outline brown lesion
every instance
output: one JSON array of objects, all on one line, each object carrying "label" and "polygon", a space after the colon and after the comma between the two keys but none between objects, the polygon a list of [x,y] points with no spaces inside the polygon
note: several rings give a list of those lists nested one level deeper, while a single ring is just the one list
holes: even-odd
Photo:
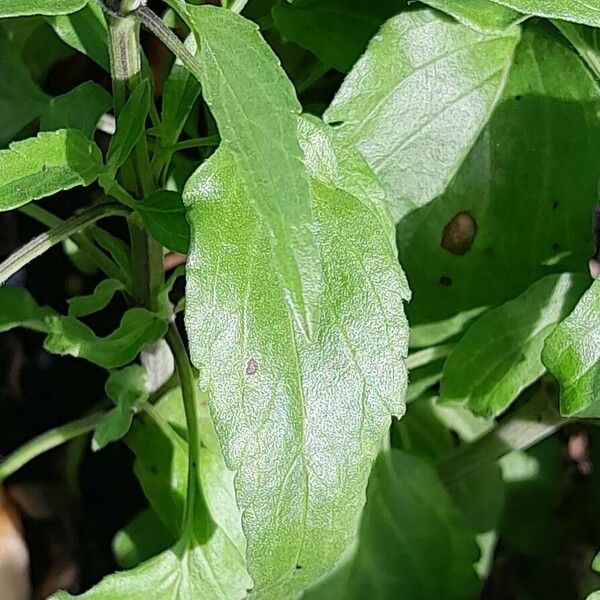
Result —
[{"label": "brown lesion", "polygon": [[246,366],[246,371],[245,369],[246,374],[250,376],[255,374],[258,370],[258,363],[254,358],[250,358],[247,363]]},{"label": "brown lesion", "polygon": [[470,213],[466,212],[459,212],[446,224],[443,230],[441,240],[441,247],[448,252],[454,255],[463,256],[470,250],[476,235],[478,228],[476,221]]}]

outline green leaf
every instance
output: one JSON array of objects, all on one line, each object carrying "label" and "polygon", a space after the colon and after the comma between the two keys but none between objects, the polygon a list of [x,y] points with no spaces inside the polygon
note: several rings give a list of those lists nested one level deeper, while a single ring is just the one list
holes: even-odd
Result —
[{"label": "green leaf", "polygon": [[105,90],[95,83],[88,81],[75,88],[66,94],[50,100],[41,117],[40,127],[42,131],[48,131],[65,128],[70,128],[79,130],[86,136],[91,138],[101,115],[112,106],[112,98]]},{"label": "green leaf", "polygon": [[9,141],[13,139],[16,134],[34,119],[39,116],[45,108],[49,98],[37,85],[33,80],[29,71],[22,60],[16,43],[8,38],[4,28],[0,24],[0,145],[4,146]]},{"label": "green leaf", "polygon": [[25,288],[8,285],[0,287],[0,333],[8,331],[16,327],[24,327],[38,331],[46,332],[48,328],[46,322],[46,318],[56,314],[54,310],[48,307],[41,307]]},{"label": "green leaf", "polygon": [[397,229],[398,249],[415,297],[407,309],[413,330],[452,319],[458,315],[500,304],[519,295],[538,279],[557,272],[588,272],[588,260],[595,245],[590,216],[597,197],[597,183],[600,178],[600,163],[589,156],[588,148],[600,147],[600,129],[597,114],[599,88],[586,67],[553,27],[541,21],[524,23],[523,34],[505,92],[489,123],[452,183],[444,194],[400,223]]},{"label": "green leaf", "polygon": [[111,234],[103,228],[97,226],[90,229],[94,239],[100,246],[104,250],[108,253],[119,268],[121,275],[121,280],[125,285],[127,290],[131,285],[133,269],[130,247],[122,240]]},{"label": "green leaf", "polygon": [[34,15],[40,14],[47,15],[53,15],[66,14],[80,9],[86,4],[87,0],[2,0],[0,7],[0,18],[11,17]]},{"label": "green leaf", "polygon": [[96,451],[115,441],[122,439],[130,429],[134,414],[138,412],[149,398],[149,388],[145,369],[139,365],[132,365],[121,370],[111,373],[105,385],[105,391],[116,407],[107,413],[96,427],[92,442],[92,449]]},{"label": "green leaf", "polygon": [[[520,31],[515,27],[502,34],[480,34],[433,11],[424,9],[399,15],[386,23],[346,79],[324,116],[327,122],[338,125],[336,129],[343,140],[359,149],[385,188],[392,216],[397,222],[415,208],[425,205],[442,193],[462,163],[488,119],[504,86]],[[433,45],[430,40],[439,40]]]},{"label": "green leaf", "polygon": [[466,404],[475,413],[490,419],[503,412],[522,391],[540,377],[545,371],[541,356],[545,340],[554,328],[574,307],[587,285],[587,278],[583,275],[562,274],[548,276],[536,282],[517,298],[487,312],[472,326],[458,343],[446,362],[442,378],[440,399],[441,403]]},{"label": "green leaf", "polygon": [[542,357],[544,363],[553,375],[559,380],[561,388],[560,401],[561,413],[567,417],[585,411],[584,416],[600,417],[600,281],[596,281],[583,296],[573,311],[547,338]]},{"label": "green leaf", "polygon": [[600,5],[591,0],[492,0],[497,4],[508,7],[525,14],[561,19],[568,21],[576,22],[598,27],[600,26]]},{"label": "green leaf", "polygon": [[[243,187],[258,216],[270,230],[273,260],[279,277],[294,309],[304,326],[310,331],[317,316],[322,279],[314,237],[310,187],[297,136],[300,107],[292,85],[281,68],[277,58],[260,35],[257,26],[229,10],[207,6],[195,7],[189,6],[189,21],[199,44],[203,96],[215,117],[224,146],[234,162]],[[232,52],[232,48],[244,48],[244,52]]]},{"label": "green leaf", "polygon": [[11,144],[8,149],[0,151],[0,211],[12,210],[37,199],[80,185],[86,186],[93,182],[104,169],[99,148],[79,131],[71,129],[65,129],[54,132],[44,132],[33,138]]},{"label": "green leaf", "polygon": [[165,335],[167,324],[153,313],[141,308],[134,308],[126,312],[118,328],[107,337],[99,337],[87,326],[73,317],[52,317],[48,318],[49,334],[44,343],[44,347],[50,352],[63,355],[69,355],[82,358],[108,369],[120,367],[132,361],[143,348],[159,340]]},{"label": "green leaf", "polygon": [[442,11],[454,17],[457,21],[478,31],[484,32],[499,32],[504,30],[511,25],[516,23],[524,19],[522,15],[506,7],[495,4],[489,0],[423,0],[424,3]]},{"label": "green leaf", "polygon": [[362,0],[298,0],[292,3],[282,0],[273,7],[274,22],[284,38],[295,43],[312,52],[325,64],[344,72],[349,71],[366,47],[369,41],[386,19],[400,12],[406,3],[402,0],[380,0],[376,2],[366,2]]},{"label": "green leaf", "polygon": [[69,307],[68,314],[73,317],[83,317],[98,312],[108,305],[116,292],[125,289],[123,283],[115,279],[107,279],[102,281],[97,285],[92,294],[73,298],[68,300]]},{"label": "green leaf", "polygon": [[172,546],[175,541],[174,537],[166,528],[160,519],[152,509],[145,509],[137,515],[121,530],[113,537],[112,547],[116,561],[121,568],[130,569]]},{"label": "green leaf", "polygon": [[481,585],[473,568],[478,554],[476,543],[463,516],[454,506],[435,469],[425,459],[397,450],[379,456],[370,478],[366,505],[359,533],[359,543],[355,555],[348,560],[344,570],[303,595],[303,600],[362,600],[373,597],[382,600],[443,598],[447,600],[462,600],[476,597]]},{"label": "green leaf", "polygon": [[151,102],[151,90],[149,81],[145,78],[136,88],[131,95],[117,118],[116,129],[110,143],[107,155],[107,177],[112,179],[118,168],[122,166],[145,131],[145,125]]},{"label": "green leaf", "polygon": [[[134,570],[111,575],[91,590],[79,597],[85,600],[146,600],[149,594],[161,600],[188,600],[192,599],[229,600],[241,600],[252,585],[244,566],[244,540],[233,490],[233,474],[226,469],[206,408],[205,399],[198,394],[200,413],[200,429],[204,446],[198,460],[198,469],[203,496],[194,499],[199,531],[183,536],[175,545],[158,556],[141,564]],[[127,440],[136,456],[136,472],[155,512],[162,518],[166,517],[178,534],[181,524],[183,498],[186,494],[186,481],[188,465],[184,420],[181,414],[181,393],[175,389],[162,399],[154,410],[138,415]],[[52,597],[55,600],[71,597],[63,593]]]},{"label": "green leaf", "polygon": [[80,10],[69,15],[46,17],[48,21],[58,35],[65,43],[88,56],[107,71],[110,72],[110,63],[107,42],[108,36],[106,22],[103,12],[97,0],[91,0]]},{"label": "green leaf", "polygon": [[159,190],[149,196],[139,205],[138,210],[144,221],[145,226],[151,235],[164,246],[170,250],[184,254],[188,252],[190,240],[189,226],[186,219],[185,207],[180,193],[166,190]]},{"label": "green leaf", "polygon": [[598,81],[600,79],[600,31],[596,28],[588,27],[564,21],[554,21],[553,23],[558,29],[570,42],[594,74]]},{"label": "green leaf", "polygon": [[208,390],[211,411],[227,463],[236,473],[236,492],[248,545],[248,569],[255,582],[255,597],[283,599],[294,596],[334,564],[352,538],[363,503],[368,473],[392,414],[403,414],[407,375],[402,361],[407,352],[408,329],[401,304],[410,294],[396,258],[390,221],[376,183],[357,154],[345,154],[333,145],[328,127],[301,120],[299,134],[311,183],[316,240],[320,249],[325,288],[320,299],[320,318],[313,337],[309,339],[297,320],[271,259],[270,230],[258,217],[231,151],[222,147],[194,173],[183,193],[193,234],[187,266],[186,323],[193,362],[199,370],[201,387]]}]

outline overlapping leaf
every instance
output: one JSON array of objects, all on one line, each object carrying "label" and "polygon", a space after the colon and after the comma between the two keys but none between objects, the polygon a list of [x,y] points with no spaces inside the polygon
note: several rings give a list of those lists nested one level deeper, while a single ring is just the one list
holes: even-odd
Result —
[{"label": "overlapping leaf", "polygon": [[519,36],[519,29],[513,28],[501,34],[480,34],[431,10],[425,9],[399,15],[387,22],[350,73],[325,114],[325,120],[338,125],[337,130],[343,140],[359,149],[384,186],[392,215],[397,222],[417,207],[424,206],[444,190],[460,166],[490,115],[503,88]]},{"label": "overlapping leaf", "polygon": [[38,14],[47,15],[58,15],[65,14],[79,10],[87,3],[87,0],[2,0],[0,7],[0,18],[11,17],[34,15]]},{"label": "overlapping leaf", "polygon": [[41,307],[26,289],[21,287],[7,285],[0,287],[0,332],[4,332],[17,327],[25,327],[39,331],[45,332],[49,329],[45,319],[56,314],[54,310],[48,307]]},{"label": "overlapping leaf", "polygon": [[354,535],[370,467],[392,414],[402,415],[406,376],[403,361],[409,336],[401,305],[409,293],[396,259],[389,219],[381,202],[381,193],[357,154],[337,151],[327,128],[302,121],[299,133],[311,181],[316,240],[319,246],[325,285],[315,337],[310,340],[301,328],[270,259],[269,229],[251,202],[237,163],[228,149],[221,149],[191,177],[184,194],[193,233],[187,268],[186,322],[193,361],[200,371],[201,385],[208,389],[212,413],[227,463],[236,473],[236,491],[248,544],[248,567],[255,583],[255,597],[284,599],[295,595],[335,562]]},{"label": "overlapping leaf", "polygon": [[424,0],[424,3],[440,10],[450,15],[460,22],[477,30],[485,32],[494,31],[501,31],[505,29],[509,26],[525,18],[520,14],[511,9],[494,3],[489,0]]},{"label": "overlapping leaf", "polygon": [[492,0],[497,4],[508,7],[521,13],[554,18],[581,23],[597,27],[600,27],[600,5],[593,0]]}]

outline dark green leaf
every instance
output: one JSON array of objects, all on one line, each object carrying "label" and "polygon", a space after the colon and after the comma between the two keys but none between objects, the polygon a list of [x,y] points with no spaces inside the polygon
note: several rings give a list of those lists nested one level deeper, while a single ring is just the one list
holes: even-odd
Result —
[{"label": "dark green leaf", "polygon": [[51,99],[41,117],[40,127],[42,131],[48,131],[66,128],[79,129],[86,137],[91,137],[102,114],[112,106],[112,98],[104,89],[89,80],[64,95]]},{"label": "dark green leaf", "polygon": [[119,238],[114,236],[104,229],[100,227],[92,227],[91,232],[94,239],[111,257],[118,266],[122,275],[121,279],[125,284],[128,289],[131,284],[133,268],[131,256],[131,250],[129,246]]},{"label": "dark green leaf", "polygon": [[119,326],[113,333],[106,337],[99,337],[87,326],[73,317],[52,317],[48,318],[49,328],[49,334],[44,343],[44,347],[50,352],[65,355],[80,357],[97,364],[107,369],[117,368],[131,362],[143,348],[157,341],[164,336],[167,327],[166,322],[147,310],[140,308],[134,308],[126,312]]},{"label": "dark green leaf", "polygon": [[138,210],[142,217],[146,228],[155,239],[170,250],[184,254],[188,252],[190,240],[189,226],[186,219],[185,209],[180,193],[166,190],[159,190],[149,196],[139,205]]},{"label": "dark green leaf", "polygon": [[311,180],[316,239],[320,249],[325,288],[320,300],[320,319],[310,340],[299,323],[271,259],[270,230],[258,217],[239,172],[240,167],[227,148],[220,148],[190,179],[183,195],[193,233],[187,267],[186,322],[193,362],[200,371],[201,386],[208,389],[211,410],[228,465],[237,471],[235,485],[248,544],[248,568],[255,582],[255,595],[261,598],[291,598],[333,565],[353,537],[362,506],[368,473],[392,414],[403,414],[407,374],[402,362],[407,350],[408,330],[401,304],[410,295],[395,255],[390,219],[386,214],[381,191],[357,154],[346,155],[333,145],[329,128],[303,121],[299,134]]},{"label": "dark green leaf", "polygon": [[562,414],[568,417],[585,410],[584,416],[600,417],[600,281],[596,281],[584,295],[573,311],[547,338],[542,357],[545,365],[559,381],[561,386],[560,404]]},{"label": "dark green leaf", "polygon": [[362,0],[298,0],[292,3],[285,0],[280,0],[273,9],[274,20],[283,37],[313,52],[322,62],[343,72],[347,72],[366,48],[369,41],[386,19],[400,12],[405,5],[404,0],[380,0],[376,2],[366,2]]},{"label": "dark green leaf", "polygon": [[86,4],[87,0],[2,0],[0,7],[0,18],[22,16],[41,14],[48,15],[53,15],[66,14],[80,9]]},{"label": "dark green leaf", "polygon": [[[322,284],[318,254],[314,240],[310,187],[297,136],[300,108],[292,85],[279,65],[277,58],[259,34],[257,26],[228,10],[207,6],[189,8],[189,19],[199,44],[203,95],[217,122],[223,145],[236,165],[236,170],[249,201],[254,205],[257,215],[269,228],[273,258],[277,271],[297,316],[309,331],[317,317],[319,297]],[[244,47],[244,52],[232,52],[235,47]]]},{"label": "dark green leaf", "polygon": [[68,299],[69,306],[68,315],[74,317],[81,317],[89,315],[99,311],[106,307],[110,302],[116,292],[124,289],[123,283],[114,279],[107,279],[102,281],[97,285],[92,294]]},{"label": "dark green leaf", "polygon": [[0,145],[4,146],[9,141],[23,128],[42,113],[45,108],[49,98],[34,82],[28,70],[22,60],[15,42],[10,40],[5,32],[4,28],[0,24]]},{"label": "dark green leaf", "polygon": [[56,314],[55,311],[48,307],[41,307],[25,288],[15,286],[5,285],[0,288],[0,333],[7,331],[16,327],[24,327],[39,331],[46,332],[48,329],[46,322],[46,318]]},{"label": "dark green leaf", "polygon": [[0,211],[12,210],[29,202],[80,185],[88,185],[96,179],[104,169],[99,148],[79,131],[71,129],[65,129],[54,132],[44,132],[33,138],[11,144],[8,149],[0,151]]},{"label": "dark green leaf", "polygon": [[570,42],[594,74],[597,79],[600,80],[600,31],[596,28],[588,27],[564,21],[554,21],[554,24],[559,30]]},{"label": "dark green leaf", "polygon": [[107,157],[107,163],[108,177],[113,177],[118,168],[122,166],[145,131],[145,125],[151,102],[151,90],[149,81],[145,78],[133,92],[117,118],[116,129],[109,146]]},{"label": "dark green leaf", "polygon": [[149,397],[149,391],[146,373],[144,367],[137,365],[132,365],[121,370],[111,373],[105,385],[105,391],[116,407],[107,413],[96,427],[92,442],[92,447],[94,451],[98,450],[113,442],[120,440],[127,434],[131,426],[134,414],[140,410]]},{"label": "dark green leaf", "polygon": [[397,230],[399,252],[415,296],[408,309],[411,324],[415,329],[453,319],[458,315],[500,304],[522,293],[534,282],[551,273],[588,272],[588,260],[594,246],[591,216],[600,177],[600,165],[587,148],[600,147],[600,131],[597,112],[600,95],[597,85],[582,62],[553,27],[538,21],[526,24],[504,95],[489,123],[452,184],[445,194],[400,223]]},{"label": "dark green leaf", "polygon": [[503,6],[494,3],[489,0],[423,0],[423,2],[448,14],[455,18],[459,22],[476,30],[484,32],[501,32],[511,25],[524,19],[523,15]]},{"label": "dark green leaf", "polygon": [[97,0],[90,0],[82,9],[69,15],[48,17],[48,21],[62,40],[70,46],[87,55],[107,71],[111,71],[107,43],[108,35],[106,23],[102,10]]},{"label": "dark green leaf", "polygon": [[520,393],[542,375],[545,370],[541,357],[544,342],[559,321],[571,311],[586,288],[587,278],[583,275],[549,275],[536,282],[517,298],[487,312],[472,326],[458,343],[446,362],[442,380],[440,401],[444,403],[467,404],[472,411],[487,418],[491,418],[503,412]]},{"label": "dark green leaf", "polygon": [[339,124],[337,130],[343,140],[359,149],[384,186],[393,218],[397,221],[417,207],[425,205],[443,192],[463,161],[488,119],[504,86],[520,31],[515,27],[502,34],[480,34],[431,10],[424,9],[403,14],[388,21],[348,76],[325,114],[325,121]]}]

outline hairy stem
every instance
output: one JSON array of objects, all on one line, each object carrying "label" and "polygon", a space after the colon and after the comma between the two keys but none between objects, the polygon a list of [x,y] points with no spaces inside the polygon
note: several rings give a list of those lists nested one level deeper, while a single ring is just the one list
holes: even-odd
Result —
[{"label": "hairy stem", "polygon": [[103,203],[89,207],[67,220],[32,240],[8,257],[4,262],[0,263],[0,286],[4,283],[13,275],[34,259],[40,256],[55,245],[69,238],[101,218],[116,215],[127,215],[128,211],[120,205],[115,203]]},{"label": "hairy stem", "polygon": [[529,402],[518,409],[498,426],[480,439],[459,448],[454,452],[446,456],[437,464],[443,479],[450,484],[455,484],[474,474],[483,468],[498,460],[511,451],[527,449],[555,432],[570,421],[561,417],[556,408],[556,398],[546,388],[543,381],[539,389]]},{"label": "hairy stem", "polygon": [[175,324],[171,322],[166,338],[174,357],[176,367],[180,382],[185,413],[188,436],[188,461],[187,494],[183,520],[182,531],[195,531],[196,503],[201,496],[201,488],[198,473],[198,466],[197,462],[200,456],[201,442],[199,430],[194,377],[192,369],[185,346]]},{"label": "hairy stem", "polygon": [[0,463],[0,483],[18,470],[30,461],[44,453],[65,443],[77,437],[93,431],[96,426],[104,416],[105,413],[98,412],[47,431],[24,444],[7,457],[4,461]]}]

